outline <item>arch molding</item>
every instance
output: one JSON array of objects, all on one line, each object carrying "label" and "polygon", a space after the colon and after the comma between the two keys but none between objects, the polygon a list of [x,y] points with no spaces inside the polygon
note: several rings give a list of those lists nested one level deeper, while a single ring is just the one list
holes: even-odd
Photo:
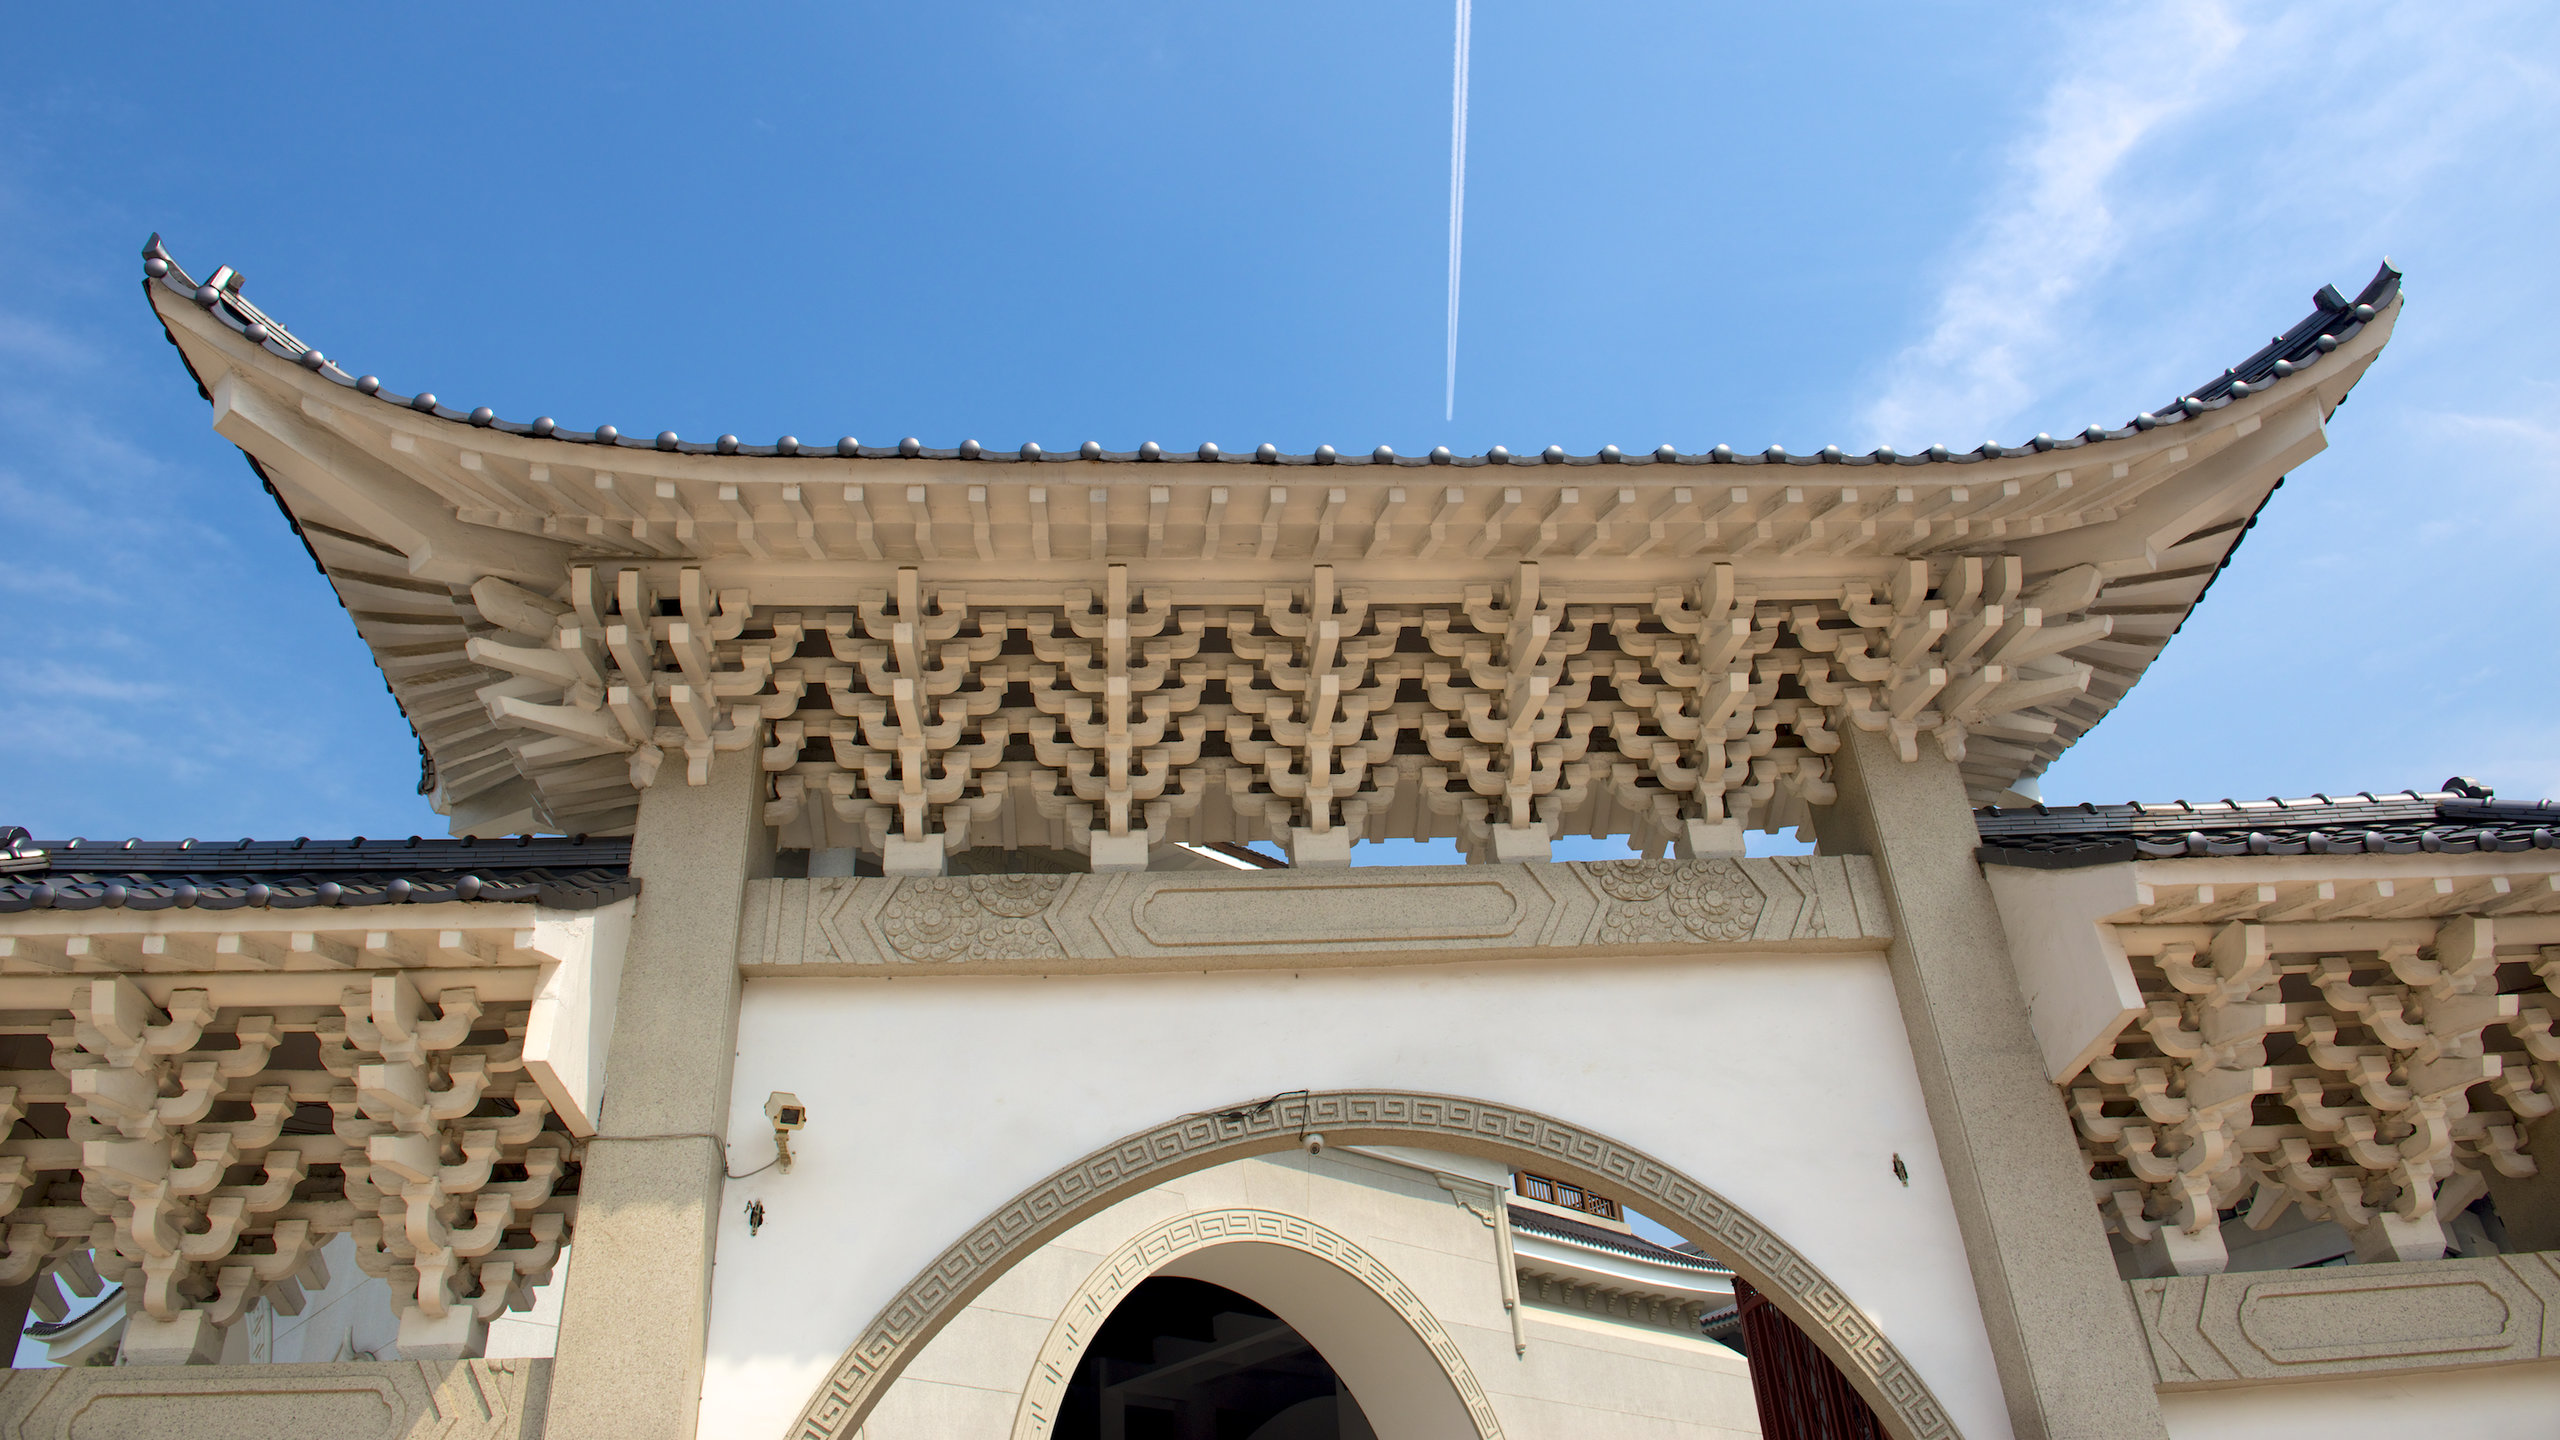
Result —
[{"label": "arch molding", "polygon": [[893,1298],[847,1350],[794,1424],[792,1440],[847,1440],[920,1348],[1002,1272],[1060,1233],[1121,1199],[1208,1166],[1295,1147],[1311,1132],[1335,1144],[1397,1144],[1478,1154],[1507,1161],[1536,1160],[1552,1172],[1619,1191],[1651,1217],[1719,1256],[1788,1315],[1842,1370],[1898,1440],[1956,1440],[1957,1432],[1937,1398],[1899,1350],[1828,1277],[1776,1233],[1712,1189],[1648,1154],[1597,1132],[1523,1107],[1420,1092],[1362,1090],[1313,1092],[1187,1115],[1105,1146],[1025,1190],[973,1227]]},{"label": "arch molding", "polygon": [[1356,1280],[1391,1307],[1431,1353],[1467,1411],[1481,1440],[1504,1440],[1499,1419],[1460,1349],[1428,1308],[1392,1270],[1358,1243],[1306,1218],[1265,1209],[1234,1207],[1188,1213],[1153,1225],[1116,1250],[1078,1290],[1045,1341],[1012,1430],[1013,1440],[1043,1440],[1050,1435],[1067,1382],[1087,1345],[1129,1290],[1183,1256],[1210,1246],[1245,1243],[1281,1246],[1317,1257]]}]

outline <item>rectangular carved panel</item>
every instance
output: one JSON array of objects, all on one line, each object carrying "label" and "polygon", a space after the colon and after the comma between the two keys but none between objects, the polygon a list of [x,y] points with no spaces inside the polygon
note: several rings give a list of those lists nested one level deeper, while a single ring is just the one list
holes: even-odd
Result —
[{"label": "rectangular carved panel", "polygon": [[154,1366],[13,1370],[0,1377],[0,1436],[10,1440],[534,1440],[543,1433],[552,1360],[502,1359],[445,1363],[400,1361],[228,1366]]},{"label": "rectangular carved panel", "polygon": [[[1290,876],[1294,884],[1246,886],[1223,882],[1152,887],[1132,909],[1132,924],[1139,936],[1159,947],[1214,947],[1231,952],[1285,945],[1408,941],[1426,945],[1512,936],[1521,924],[1522,907],[1512,888],[1495,879],[1439,880],[1391,886],[1309,874]],[[1281,907],[1272,903],[1286,891]]]},{"label": "rectangular carved panel", "polygon": [[2497,1257],[2153,1279],[2131,1282],[2131,1292],[2152,1350],[2161,1389],[2203,1389],[2276,1380],[2323,1378],[2560,1359],[2560,1253],[2538,1252]]},{"label": "rectangular carved panel", "polygon": [[879,975],[916,967],[980,973],[1104,973],[1164,969],[1305,967],[1607,954],[1643,955],[1766,950],[1873,951],[1890,939],[1871,862],[1864,857],[1785,857],[1746,860],[1652,861],[1249,872],[765,880],[751,884],[739,958],[743,970],[756,975]]}]

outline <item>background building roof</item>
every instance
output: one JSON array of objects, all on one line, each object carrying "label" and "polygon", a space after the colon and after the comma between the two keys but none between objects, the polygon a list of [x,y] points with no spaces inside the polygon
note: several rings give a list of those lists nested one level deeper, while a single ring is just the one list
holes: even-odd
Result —
[{"label": "background building roof", "polygon": [[0,914],[36,909],[199,909],[356,907],[456,901],[530,903],[558,909],[594,909],[638,893],[639,881],[630,875],[627,839],[367,840],[228,841],[38,841],[13,825],[0,828]]},{"label": "background building roof", "polygon": [[2254,855],[2473,853],[2550,849],[2560,844],[2560,802],[2500,802],[2484,788],[2455,778],[2441,791],[2236,801],[1982,808],[1975,813],[1983,862],[2043,868],[2066,868],[2144,859]]}]

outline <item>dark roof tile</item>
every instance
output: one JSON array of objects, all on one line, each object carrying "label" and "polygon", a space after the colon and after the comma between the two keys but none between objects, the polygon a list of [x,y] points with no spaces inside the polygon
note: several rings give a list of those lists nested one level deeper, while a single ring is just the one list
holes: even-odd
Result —
[{"label": "dark roof tile", "polygon": [[1983,863],[2042,868],[2068,868],[2124,861],[2205,856],[2520,852],[2560,847],[2560,801],[2506,802],[2468,784],[2442,791],[2237,801],[1980,808],[1975,814]]},{"label": "dark roof tile", "polygon": [[532,838],[491,840],[201,841],[37,841],[15,826],[0,828],[0,914],[37,909],[123,909],[356,908],[409,903],[468,902],[534,903],[560,909],[594,909],[638,893],[639,882],[629,874],[629,840]]}]

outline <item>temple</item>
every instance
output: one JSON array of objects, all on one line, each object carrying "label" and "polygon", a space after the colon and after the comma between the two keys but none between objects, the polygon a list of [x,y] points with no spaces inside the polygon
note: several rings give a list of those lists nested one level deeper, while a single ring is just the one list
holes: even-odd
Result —
[{"label": "temple", "polygon": [[[390,387],[305,345],[222,268],[196,279],[153,238],[143,285],[157,323],[366,641],[414,734],[444,838],[118,843],[0,833],[1,1308],[33,1316],[0,1397],[8,1434],[1076,1440],[1494,1440],[1498,1437],[2147,1437],[2543,1434],[2560,1406],[2560,994],[2560,811],[2477,786],[2261,802],[2045,806],[2036,779],[2142,678],[2387,341],[2403,299],[2388,265],[2209,381],[2119,425],[1959,451],[1231,452],[574,430]],[[1367,864],[1382,840],[1452,841],[1463,865]],[[1621,837],[1638,859],[1556,859],[1574,836]],[[1814,853],[1752,854],[1776,830]]]}]

